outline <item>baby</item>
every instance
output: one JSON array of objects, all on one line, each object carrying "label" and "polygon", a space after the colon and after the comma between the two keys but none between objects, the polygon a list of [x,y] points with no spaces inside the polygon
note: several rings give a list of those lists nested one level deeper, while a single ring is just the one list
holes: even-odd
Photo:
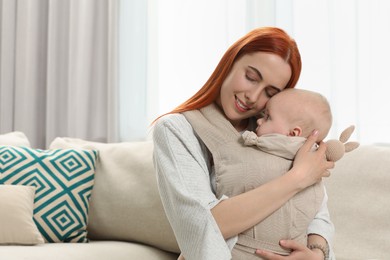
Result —
[{"label": "baby", "polygon": [[[259,163],[258,171],[243,177],[238,173],[235,180],[227,180],[221,175],[216,193],[234,195],[238,193],[231,185],[238,187],[242,184],[247,191],[253,189],[285,173],[292,167],[292,163],[296,153],[303,144],[308,136],[315,130],[319,131],[318,141],[322,141],[327,136],[332,123],[332,116],[329,104],[325,97],[315,92],[298,89],[287,89],[270,99],[263,114],[257,121],[256,133],[249,131],[243,132],[244,145],[255,145],[260,150],[255,160]],[[300,192],[279,209],[252,228],[238,235],[238,241],[232,251],[233,259],[260,259],[254,252],[256,248],[268,250],[281,255],[287,255],[291,252],[279,246],[280,239],[293,239],[307,246],[307,234],[309,225],[315,217],[324,200],[324,188],[321,182]]]},{"label": "baby", "polygon": [[267,134],[281,134],[287,136],[299,136],[307,138],[313,130],[317,129],[319,133],[318,141],[322,141],[327,135],[330,129],[332,121],[332,116],[329,104],[325,97],[318,93],[306,90],[298,89],[288,89],[277,95],[269,101],[262,117],[257,120],[258,126],[256,130],[257,137]]},{"label": "baby", "polygon": [[282,135],[285,137],[301,137],[303,138],[294,139],[279,137],[289,142],[303,141],[310,135],[313,130],[319,130],[318,142],[323,140],[327,135],[330,129],[332,122],[332,116],[329,104],[325,97],[318,93],[311,91],[299,89],[288,89],[275,96],[268,102],[265,110],[257,121],[258,126],[256,129],[256,133],[248,131],[244,132],[243,137],[246,145],[255,144],[265,138],[257,138],[266,135],[278,136]]}]

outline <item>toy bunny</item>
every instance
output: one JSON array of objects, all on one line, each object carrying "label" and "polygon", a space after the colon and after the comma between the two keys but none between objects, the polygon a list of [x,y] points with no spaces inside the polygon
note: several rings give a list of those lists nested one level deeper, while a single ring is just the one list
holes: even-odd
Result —
[{"label": "toy bunny", "polygon": [[327,145],[326,157],[328,161],[332,161],[336,162],[337,161],[343,157],[344,153],[349,152],[355,149],[359,146],[359,142],[348,142],[347,144],[347,141],[352,134],[355,128],[353,125],[344,130],[341,134],[338,141],[337,139],[332,139],[325,142]]}]

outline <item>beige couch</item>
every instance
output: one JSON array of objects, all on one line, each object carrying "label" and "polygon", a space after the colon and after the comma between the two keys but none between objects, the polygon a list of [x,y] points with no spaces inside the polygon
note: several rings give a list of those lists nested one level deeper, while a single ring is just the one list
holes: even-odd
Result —
[{"label": "beige couch", "polygon": [[[165,215],[158,193],[152,159],[152,149],[153,145],[151,141],[140,142],[114,143],[108,144],[89,142],[78,139],[64,138],[58,138],[50,144],[50,149],[75,148],[92,149],[100,151],[96,166],[95,180],[89,207],[89,218],[87,227],[89,243],[46,243],[29,246],[23,245],[0,245],[0,260],[28,260],[71,260],[128,260],[159,259],[164,260],[177,259],[179,250],[172,231]],[[0,135],[0,145],[11,145],[30,146],[24,134],[17,132]],[[2,227],[0,222],[0,239],[1,237]]]},{"label": "beige couch", "polygon": [[328,206],[336,229],[334,244],[336,255],[338,260],[386,260],[390,259],[390,146],[380,145],[368,145],[361,146],[356,150],[346,154],[340,161],[336,162],[336,166],[330,178],[326,180],[326,184],[329,198]]},{"label": "beige couch", "polygon": [[[165,216],[158,194],[152,160],[153,145],[150,141],[140,142],[131,142],[104,144],[69,138],[56,138],[50,146],[51,149],[64,148],[75,148],[94,149],[99,151],[94,186],[90,202],[89,220],[87,230],[90,243],[46,243],[29,246],[21,245],[0,245],[0,260],[38,259],[74,260],[83,259],[105,260],[154,259],[176,259],[179,251],[173,233]],[[347,260],[390,259],[390,174],[390,147],[372,146],[363,146],[353,151],[338,162],[326,184],[328,188],[329,206],[336,228],[335,251],[338,260]],[[22,133],[11,133],[7,135],[0,135],[0,145],[30,145]],[[0,223],[0,237],[2,232]]]}]

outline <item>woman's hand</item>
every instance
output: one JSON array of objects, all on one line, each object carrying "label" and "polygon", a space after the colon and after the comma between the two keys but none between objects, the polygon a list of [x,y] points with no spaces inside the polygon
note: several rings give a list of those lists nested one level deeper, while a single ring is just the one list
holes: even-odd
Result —
[{"label": "woman's hand", "polygon": [[315,250],[311,250],[304,245],[298,243],[292,240],[283,240],[279,242],[281,246],[288,249],[291,249],[292,251],[290,255],[286,256],[279,255],[268,251],[262,250],[257,250],[256,253],[257,254],[262,257],[269,260],[324,260],[324,255],[321,250],[317,249]]},{"label": "woman's hand", "polygon": [[321,180],[322,177],[329,177],[330,175],[329,169],[332,169],[334,166],[334,162],[327,161],[325,155],[326,147],[326,143],[320,142],[318,149],[313,152],[312,148],[316,142],[318,135],[318,131],[314,131],[308,138],[304,145],[301,147],[296,156],[293,164],[293,168],[289,172],[289,174],[293,174],[298,180],[299,189],[303,189]]}]

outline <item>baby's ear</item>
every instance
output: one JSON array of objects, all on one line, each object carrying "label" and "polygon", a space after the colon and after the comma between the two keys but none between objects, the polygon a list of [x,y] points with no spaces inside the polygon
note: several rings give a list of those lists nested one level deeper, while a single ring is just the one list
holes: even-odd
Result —
[{"label": "baby's ear", "polygon": [[298,126],[295,127],[290,131],[289,136],[301,136],[302,134],[302,129]]}]

